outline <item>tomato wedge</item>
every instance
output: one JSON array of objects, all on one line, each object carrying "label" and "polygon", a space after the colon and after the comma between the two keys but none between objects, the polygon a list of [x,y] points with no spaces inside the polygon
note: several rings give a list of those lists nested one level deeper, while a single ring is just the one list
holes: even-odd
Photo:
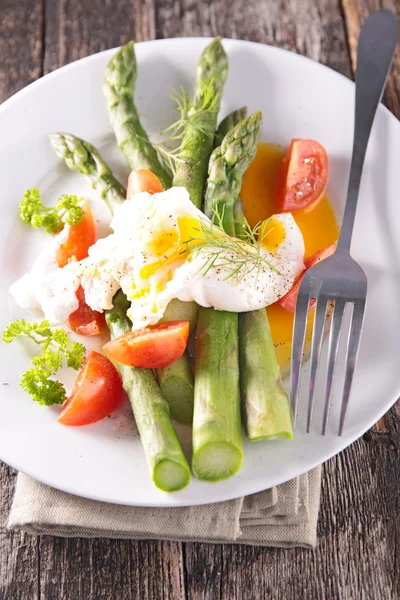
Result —
[{"label": "tomato wedge", "polygon": [[[73,225],[69,227],[68,237],[65,242],[61,244],[56,253],[56,259],[59,267],[62,268],[72,260],[81,260],[87,257],[90,246],[95,243],[95,227],[93,215],[89,204],[85,201],[82,206],[83,210],[83,218],[77,225]],[[77,310],[71,314],[68,320],[68,325],[76,334],[89,336],[98,335],[104,322],[104,318],[102,314],[92,310],[85,302],[83,287],[79,287],[76,294],[79,301],[79,306]]]},{"label": "tomato wedge", "polygon": [[71,395],[64,404],[58,420],[61,424],[72,426],[81,426],[91,424],[103,419],[123,404],[125,393],[123,389],[120,376],[115,366],[103,355],[91,350],[87,355],[85,362],[74,384]]},{"label": "tomato wedge", "polygon": [[76,225],[70,226],[67,240],[61,244],[56,253],[56,259],[59,267],[62,268],[71,260],[75,260],[79,261],[88,256],[88,248],[95,243],[95,225],[93,215],[89,204],[85,201],[82,206],[84,215],[81,221]]},{"label": "tomato wedge", "polygon": [[93,310],[86,304],[83,288],[80,286],[77,291],[76,295],[79,301],[79,307],[75,312],[71,313],[68,319],[68,324],[72,331],[73,331],[79,335],[86,336],[90,336],[99,335],[105,326],[105,319],[104,314]]},{"label": "tomato wedge", "polygon": [[187,344],[189,332],[189,321],[178,320],[158,324],[125,334],[125,335],[109,342],[103,347],[105,354],[113,360],[127,366],[146,368],[153,368],[166,367],[182,356]]},{"label": "tomato wedge", "polygon": [[328,158],[325,148],[315,140],[301,139],[292,139],[283,162],[279,179],[278,196],[278,204],[280,211],[303,210],[307,212],[313,209],[323,197],[328,183]]},{"label": "tomato wedge", "polygon": [[127,199],[130,199],[133,194],[144,192],[148,192],[149,194],[153,194],[158,193],[163,191],[163,188],[157,176],[151,171],[147,169],[139,169],[131,172],[128,179],[127,192]]},{"label": "tomato wedge", "polygon": [[[309,269],[313,266],[318,262],[327,258],[335,252],[336,248],[336,243],[317,251],[313,256],[312,256],[305,261],[305,269],[300,277],[296,281],[292,288],[290,289],[288,293],[277,301],[282,307],[291,312],[295,312],[297,298],[298,292],[304,272]],[[310,304],[311,307],[316,303],[313,299]]]}]

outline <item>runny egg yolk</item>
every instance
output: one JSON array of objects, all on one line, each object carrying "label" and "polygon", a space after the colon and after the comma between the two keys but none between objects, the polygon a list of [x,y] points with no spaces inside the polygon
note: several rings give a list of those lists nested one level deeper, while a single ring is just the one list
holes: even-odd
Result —
[{"label": "runny egg yolk", "polygon": [[273,216],[263,222],[260,230],[260,234],[258,240],[263,248],[267,251],[272,253],[277,251],[284,240],[286,236],[285,228],[279,219]]},{"label": "runny egg yolk", "polygon": [[[140,272],[140,276],[145,279],[156,273],[159,269],[178,261],[183,260],[185,254],[194,243],[197,243],[206,237],[202,230],[200,221],[193,217],[186,215],[177,218],[177,226],[166,231],[164,229],[156,233],[148,246],[149,254],[153,257],[157,257],[158,260],[153,261],[143,267]],[[195,240],[197,241],[191,243],[190,240]]]},{"label": "runny egg yolk", "polygon": [[162,231],[154,237],[149,245],[149,250],[152,255],[160,258],[164,256],[169,256],[176,246],[178,241],[179,237],[178,231],[174,228],[167,231]]},{"label": "runny egg yolk", "polygon": [[[284,229],[279,221],[269,217],[279,212],[276,200],[277,179],[279,171],[285,152],[283,148],[272,144],[260,143],[255,157],[246,173],[241,192],[246,217],[251,227],[255,227],[260,221],[267,221],[264,227],[268,233],[264,238],[263,243],[264,247],[270,251],[276,250],[285,234]],[[310,212],[298,211],[292,213],[303,235],[305,247],[305,260],[320,249],[330,245],[337,240],[339,232],[335,215],[328,198],[324,197],[318,205]],[[294,314],[275,304],[267,308],[267,312],[278,359],[282,372],[287,371],[290,361],[293,324]],[[314,310],[311,309],[307,327],[306,342],[306,352],[310,344]],[[272,221],[277,221],[279,225]]]}]

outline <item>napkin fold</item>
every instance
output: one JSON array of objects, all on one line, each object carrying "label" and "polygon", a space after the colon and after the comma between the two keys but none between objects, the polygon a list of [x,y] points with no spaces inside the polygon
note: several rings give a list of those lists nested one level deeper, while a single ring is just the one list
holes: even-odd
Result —
[{"label": "napkin fold", "polygon": [[23,474],[18,475],[15,494],[8,521],[8,528],[23,530],[35,535],[51,535],[65,537],[97,537],[131,539],[156,539],[176,541],[195,541],[215,543],[236,543],[261,546],[290,547],[298,546],[314,548],[316,544],[316,531],[320,498],[321,466],[309,472],[274,488],[259,493],[229,501],[192,507],[156,508],[124,506],[89,500],[54,489]]}]

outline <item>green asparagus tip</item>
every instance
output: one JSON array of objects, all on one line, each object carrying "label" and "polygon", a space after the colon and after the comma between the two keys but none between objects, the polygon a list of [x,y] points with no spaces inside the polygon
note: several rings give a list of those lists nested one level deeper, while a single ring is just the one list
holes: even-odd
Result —
[{"label": "green asparagus tip", "polygon": [[226,116],[221,122],[215,135],[214,142],[214,148],[220,146],[224,138],[229,132],[232,129],[247,117],[247,106],[244,106],[239,109],[233,111]]},{"label": "green asparagus tip", "polygon": [[219,110],[220,98],[228,73],[228,59],[222,44],[221,43],[222,37],[216,37],[204,49],[200,57],[197,69],[196,86],[194,103],[200,99],[202,100],[204,91],[212,81],[214,95],[216,96],[217,100],[215,107],[217,114]]},{"label": "green asparagus tip", "polygon": [[253,122],[258,124],[261,120],[262,122],[262,110],[258,110],[249,117],[249,122]]},{"label": "green asparagus tip", "polygon": [[60,154],[60,143],[62,143],[63,139],[63,137],[67,134],[62,134],[58,132],[53,132],[55,133],[47,133],[46,136],[48,140],[58,156],[61,156],[62,159],[63,157],[64,156]]},{"label": "green asparagus tip", "polygon": [[134,47],[134,41],[130,41],[119,49],[112,57],[107,65],[103,87],[106,92],[108,86],[116,86],[122,94],[123,88],[127,87],[127,93],[131,96],[136,76],[136,61]]}]

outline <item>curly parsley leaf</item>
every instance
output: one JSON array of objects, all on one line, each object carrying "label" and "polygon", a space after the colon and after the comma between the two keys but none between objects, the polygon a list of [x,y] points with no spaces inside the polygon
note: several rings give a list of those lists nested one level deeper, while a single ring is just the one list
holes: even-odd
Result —
[{"label": "curly parsley leaf", "polygon": [[3,341],[10,344],[14,338],[20,335],[25,335],[33,339],[35,335],[44,338],[50,337],[52,333],[49,321],[48,320],[44,320],[38,323],[34,322],[29,322],[24,319],[20,319],[9,324],[3,332]]},{"label": "curly parsley leaf", "polygon": [[83,344],[69,340],[67,332],[59,328],[52,330],[47,320],[37,323],[22,319],[9,324],[3,333],[3,341],[10,344],[17,336],[25,336],[35,342],[40,348],[42,352],[30,360],[34,366],[21,376],[20,386],[38,403],[44,405],[62,404],[66,398],[66,392],[62,383],[52,378],[63,365],[79,370],[82,366],[85,359],[86,350]]},{"label": "curly parsley leaf", "polygon": [[55,207],[45,207],[42,201],[38,187],[26,191],[22,200],[21,200],[19,209],[21,220],[35,228],[39,228],[43,227],[47,233],[56,234],[60,232],[66,223],[70,225],[76,225],[82,220],[84,213],[81,204],[83,200],[74,195],[64,195],[59,198]]},{"label": "curly parsley leaf", "polygon": [[37,367],[29,369],[26,373],[21,376],[20,384],[23,390],[32,396],[33,400],[39,403],[39,404],[49,406],[55,404],[62,404],[66,398],[66,392],[64,387],[61,382],[49,379],[48,371]]},{"label": "curly parsley leaf", "polygon": [[86,350],[83,344],[76,342],[71,342],[69,350],[66,350],[65,355],[67,363],[67,366],[77,370],[81,368],[84,361],[85,360]]}]

